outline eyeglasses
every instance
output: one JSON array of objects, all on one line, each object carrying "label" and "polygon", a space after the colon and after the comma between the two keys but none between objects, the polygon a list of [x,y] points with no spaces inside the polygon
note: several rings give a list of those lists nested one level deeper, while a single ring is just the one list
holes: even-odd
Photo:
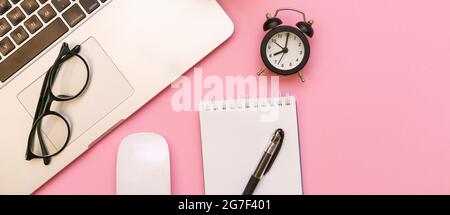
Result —
[{"label": "eyeglasses", "polygon": [[54,102],[62,103],[71,101],[81,96],[87,88],[90,77],[90,72],[89,67],[85,59],[78,54],[82,47],[78,45],[71,50],[67,43],[63,43],[57,58],[52,66],[48,70],[45,76],[34,118],[32,128],[29,135],[28,144],[26,154],[26,160],[43,159],[45,165],[50,165],[51,158],[61,153],[69,144],[71,133],[71,129],[69,121],[62,115],[56,111],[51,111],[58,108],[58,104],[53,105]]}]

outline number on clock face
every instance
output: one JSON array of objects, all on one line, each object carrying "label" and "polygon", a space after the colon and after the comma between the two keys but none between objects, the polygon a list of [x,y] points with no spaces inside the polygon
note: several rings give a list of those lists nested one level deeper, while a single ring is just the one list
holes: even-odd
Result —
[{"label": "number on clock face", "polygon": [[272,66],[278,69],[283,70],[290,70],[297,67],[302,61],[304,57],[305,53],[305,47],[300,38],[296,34],[288,32],[280,32],[272,37],[267,44],[266,51],[267,58]]}]

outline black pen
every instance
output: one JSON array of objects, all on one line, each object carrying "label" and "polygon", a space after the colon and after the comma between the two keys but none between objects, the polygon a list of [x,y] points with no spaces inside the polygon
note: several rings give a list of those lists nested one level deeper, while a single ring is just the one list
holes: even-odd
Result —
[{"label": "black pen", "polygon": [[252,195],[259,182],[264,175],[269,171],[275,160],[281,148],[283,142],[284,136],[284,131],[281,129],[277,129],[274,134],[269,145],[259,163],[255,171],[251,177],[244,190],[243,195]]}]

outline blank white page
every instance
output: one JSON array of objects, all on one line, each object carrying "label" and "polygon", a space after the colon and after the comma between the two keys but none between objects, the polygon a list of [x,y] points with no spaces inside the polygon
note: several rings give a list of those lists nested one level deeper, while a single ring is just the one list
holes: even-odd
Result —
[{"label": "blank white page", "polygon": [[206,101],[201,104],[200,114],[205,195],[241,195],[249,179],[253,173],[269,143],[274,132],[279,128],[284,130],[285,138],[279,154],[269,172],[262,178],[255,191],[254,195],[293,195],[302,194],[301,164],[296,103],[295,97],[285,97],[281,98],[235,100],[225,101]]}]

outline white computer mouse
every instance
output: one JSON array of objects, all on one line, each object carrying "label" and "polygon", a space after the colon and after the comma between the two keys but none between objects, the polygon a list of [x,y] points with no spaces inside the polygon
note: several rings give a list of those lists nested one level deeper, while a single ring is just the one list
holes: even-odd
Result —
[{"label": "white computer mouse", "polygon": [[117,172],[116,191],[118,195],[171,195],[170,167],[170,159],[168,145],[165,139],[160,135],[153,133],[137,133],[126,137],[121,143],[118,150],[117,165]]}]

